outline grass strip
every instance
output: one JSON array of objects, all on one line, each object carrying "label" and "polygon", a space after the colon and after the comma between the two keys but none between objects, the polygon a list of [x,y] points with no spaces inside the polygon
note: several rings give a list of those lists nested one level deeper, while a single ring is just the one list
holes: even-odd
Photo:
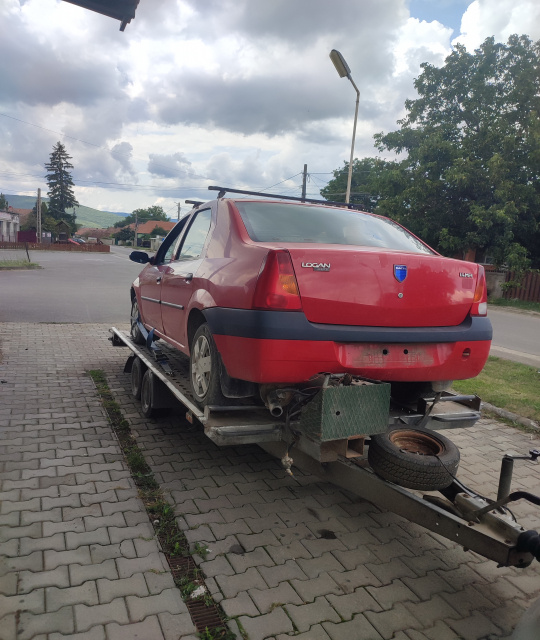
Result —
[{"label": "grass strip", "polygon": [[[191,607],[203,604],[208,610],[207,614],[214,618],[215,624],[201,628],[194,617],[200,638],[207,640],[234,640],[235,636],[224,624],[226,617],[220,606],[214,602],[206,587],[200,570],[192,559],[194,553],[205,559],[207,554],[207,548],[197,543],[192,554],[186,536],[177,524],[174,509],[167,501],[132,433],[128,422],[124,419],[120,405],[116,402],[109,387],[105,373],[101,370],[91,370],[87,372],[93,381],[112,428],[117,437],[128,467],[138,490],[163,551],[170,565],[177,567],[179,563],[174,561],[184,558],[188,561],[180,564],[185,569],[172,571],[175,583],[192,614]],[[193,597],[194,592],[201,589],[201,596]]]},{"label": "grass strip", "polygon": [[453,388],[461,393],[478,395],[482,400],[500,408],[538,422],[540,421],[540,374],[537,368],[508,360],[490,356],[482,372],[475,378],[468,380],[462,380],[453,382]]},{"label": "grass strip", "polygon": [[8,261],[0,261],[0,269],[39,269],[41,268],[40,264],[29,262],[26,260],[12,260]]},{"label": "grass strip", "polygon": [[526,301],[521,300],[517,299],[512,299],[497,298],[489,300],[489,305],[501,307],[507,307],[517,309],[533,311],[540,312],[540,302]]}]

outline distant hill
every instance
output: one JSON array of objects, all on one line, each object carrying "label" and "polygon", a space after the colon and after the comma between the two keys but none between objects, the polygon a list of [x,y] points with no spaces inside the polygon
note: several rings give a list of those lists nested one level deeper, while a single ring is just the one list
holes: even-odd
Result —
[{"label": "distant hill", "polygon": [[[76,215],[76,222],[83,227],[96,228],[107,228],[112,226],[120,220],[130,214],[127,213],[121,213],[101,211],[93,208],[82,205],[73,211]],[[5,194],[6,199],[10,205],[15,208],[32,209],[36,201],[36,196],[22,196]],[[43,202],[48,202],[49,198],[43,198]],[[71,214],[73,210],[68,210]]]}]

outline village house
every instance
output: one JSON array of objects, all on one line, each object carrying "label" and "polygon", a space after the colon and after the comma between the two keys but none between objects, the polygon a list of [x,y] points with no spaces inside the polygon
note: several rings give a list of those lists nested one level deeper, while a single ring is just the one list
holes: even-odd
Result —
[{"label": "village house", "polygon": [[17,242],[17,236],[20,226],[19,214],[14,212],[11,209],[7,211],[0,211],[0,242]]}]

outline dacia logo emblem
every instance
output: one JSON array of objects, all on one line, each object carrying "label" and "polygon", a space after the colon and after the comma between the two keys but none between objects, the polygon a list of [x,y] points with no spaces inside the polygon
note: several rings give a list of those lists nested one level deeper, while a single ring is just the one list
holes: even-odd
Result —
[{"label": "dacia logo emblem", "polygon": [[403,282],[407,276],[407,266],[405,265],[394,265],[394,276],[399,283]]}]

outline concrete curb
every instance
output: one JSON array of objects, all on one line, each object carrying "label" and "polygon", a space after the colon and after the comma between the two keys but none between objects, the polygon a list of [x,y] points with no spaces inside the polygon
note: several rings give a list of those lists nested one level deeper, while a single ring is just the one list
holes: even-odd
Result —
[{"label": "concrete curb", "polygon": [[519,424],[535,430],[540,432],[540,426],[534,421],[516,414],[497,407],[486,402],[482,402],[481,408],[486,410],[500,417],[510,420]]}]

